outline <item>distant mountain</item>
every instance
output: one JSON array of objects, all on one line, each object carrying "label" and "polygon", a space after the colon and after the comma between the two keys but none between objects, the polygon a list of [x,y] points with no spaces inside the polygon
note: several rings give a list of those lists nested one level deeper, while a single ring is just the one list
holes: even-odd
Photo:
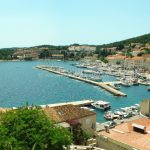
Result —
[{"label": "distant mountain", "polygon": [[118,47],[118,45],[128,45],[132,43],[138,43],[143,44],[150,43],[150,33],[148,34],[147,34],[140,36],[128,39],[116,42],[115,42],[108,44],[99,45],[99,47],[107,47],[105,48],[110,47]]}]

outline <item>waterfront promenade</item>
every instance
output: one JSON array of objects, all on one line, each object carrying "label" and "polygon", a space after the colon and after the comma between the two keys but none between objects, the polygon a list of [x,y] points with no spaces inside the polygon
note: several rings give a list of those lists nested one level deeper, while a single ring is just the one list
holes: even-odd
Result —
[{"label": "waterfront promenade", "polygon": [[[35,67],[38,69],[39,69],[54,73],[60,75],[71,78],[77,80],[85,82],[96,86],[100,87],[113,94],[116,96],[127,96],[126,94],[115,89],[111,86],[108,85],[108,83],[102,82],[98,82],[87,79],[77,76],[67,73],[52,69],[50,66],[42,65],[38,66]],[[109,83],[110,85],[110,82]]]}]

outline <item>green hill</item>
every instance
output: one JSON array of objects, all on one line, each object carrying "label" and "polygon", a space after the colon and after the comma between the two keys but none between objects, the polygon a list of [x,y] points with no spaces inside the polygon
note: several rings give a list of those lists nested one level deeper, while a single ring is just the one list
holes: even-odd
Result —
[{"label": "green hill", "polygon": [[147,34],[140,36],[128,39],[116,42],[115,42],[108,44],[99,45],[99,47],[107,47],[105,48],[110,47],[118,47],[120,45],[128,45],[132,43],[138,43],[143,44],[150,43],[150,33],[148,34]]}]

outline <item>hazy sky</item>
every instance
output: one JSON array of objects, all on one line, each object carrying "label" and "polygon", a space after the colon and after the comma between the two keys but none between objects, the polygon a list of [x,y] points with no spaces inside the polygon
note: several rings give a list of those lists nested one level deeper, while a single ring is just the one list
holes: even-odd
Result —
[{"label": "hazy sky", "polygon": [[102,44],[124,39],[148,33],[150,33],[150,0],[0,0],[0,47],[6,47],[31,46],[43,44],[61,45],[65,45],[74,43],[85,44]]}]

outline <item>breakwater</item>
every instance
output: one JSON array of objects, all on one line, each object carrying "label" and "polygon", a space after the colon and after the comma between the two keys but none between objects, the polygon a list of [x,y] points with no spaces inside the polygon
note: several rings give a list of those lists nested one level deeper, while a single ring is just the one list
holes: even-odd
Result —
[{"label": "breakwater", "polygon": [[91,80],[83,78],[79,76],[76,76],[73,74],[66,73],[65,71],[62,71],[50,66],[43,65],[39,65],[35,67],[38,69],[39,69],[54,73],[60,75],[70,78],[81,81],[97,86],[102,88],[116,96],[127,96],[126,94],[122,92],[115,89],[107,84],[108,83],[102,82],[98,82]]}]

